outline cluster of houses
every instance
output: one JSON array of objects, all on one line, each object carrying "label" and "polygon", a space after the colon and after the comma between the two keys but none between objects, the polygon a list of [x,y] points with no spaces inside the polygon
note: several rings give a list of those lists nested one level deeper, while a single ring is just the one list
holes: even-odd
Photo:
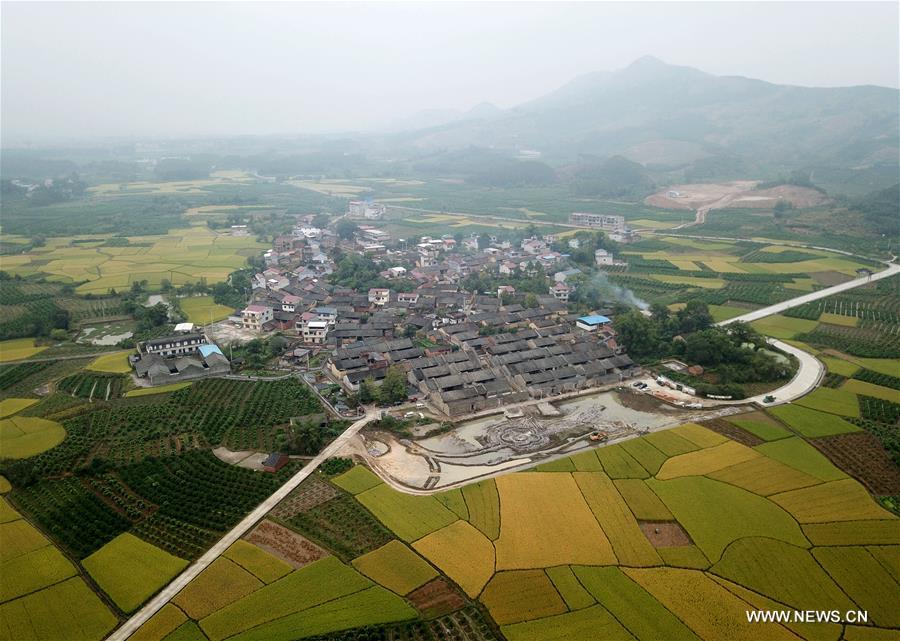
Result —
[{"label": "cluster of houses", "polygon": [[172,335],[152,339],[138,343],[138,353],[129,357],[136,375],[149,381],[150,385],[162,385],[193,380],[210,376],[228,374],[230,370],[230,363],[218,346],[210,342],[202,330],[191,323],[176,324]]}]

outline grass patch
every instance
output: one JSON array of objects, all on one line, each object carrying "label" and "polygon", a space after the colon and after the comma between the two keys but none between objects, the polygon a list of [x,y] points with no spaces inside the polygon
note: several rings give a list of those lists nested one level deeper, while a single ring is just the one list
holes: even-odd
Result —
[{"label": "grass patch", "polygon": [[193,382],[181,382],[155,387],[140,388],[131,390],[125,393],[124,397],[138,397],[166,393],[176,391],[190,386]]},{"label": "grass patch", "polygon": [[48,348],[48,346],[35,346],[35,338],[21,338],[15,339],[0,341],[0,362],[5,362],[19,360],[28,359],[38,354]]},{"label": "grass patch", "polygon": [[373,488],[382,483],[380,479],[366,467],[358,464],[346,472],[332,479],[333,483],[350,493],[355,495]]},{"label": "grass patch", "polygon": [[83,560],[82,565],[97,583],[124,612],[131,612],[177,575],[188,565],[188,561],[174,556],[128,533],[123,533]]},{"label": "grass patch", "polygon": [[223,556],[233,561],[265,583],[270,583],[290,573],[294,569],[291,565],[243,539],[239,539],[224,552]]},{"label": "grass patch", "polygon": [[750,536],[766,536],[804,547],[807,545],[798,525],[790,515],[779,506],[760,496],[730,485],[703,477],[686,477],[667,481],[651,480],[647,483],[662,500],[698,546],[710,560],[718,560],[726,547],[735,540]]},{"label": "grass patch", "polygon": [[[770,499],[789,512],[801,523],[813,523],[878,519],[891,519],[893,515],[879,506],[872,498],[864,487],[854,480],[848,478],[777,494]],[[899,520],[896,527],[900,528]]]},{"label": "grass patch", "polygon": [[457,520],[457,516],[445,507],[432,496],[417,496],[405,494],[394,490],[384,483],[357,495],[357,499],[367,508],[386,526],[402,539],[409,542],[414,541]]},{"label": "grass patch", "polygon": [[439,574],[423,559],[401,542],[394,540],[384,546],[354,560],[352,564],[356,569],[369,578],[396,593],[400,595],[405,595],[424,584]]},{"label": "grass patch", "polygon": [[426,536],[413,544],[414,548],[460,586],[471,597],[477,596],[494,573],[495,559],[495,550],[490,540],[468,522],[460,520],[447,527]]},{"label": "grass patch", "polygon": [[50,449],[63,441],[67,433],[61,424],[52,421],[35,417],[13,417],[0,420],[0,457],[4,458],[23,459],[33,456]]},{"label": "grass patch", "polygon": [[[774,416],[804,436],[812,438],[859,431],[858,427],[837,416],[793,403],[768,409]],[[828,388],[820,388],[815,391],[821,391]]]},{"label": "grass patch", "polygon": [[754,448],[768,457],[781,462],[788,466],[824,481],[829,481],[847,478],[846,474],[838,468],[826,457],[813,447],[800,438],[794,437],[773,442],[759,445]]},{"label": "grass patch", "polygon": [[91,371],[108,373],[123,374],[131,372],[131,368],[128,362],[128,355],[134,352],[128,351],[118,352],[104,355],[97,358],[88,365],[86,369]]},{"label": "grass patch", "polygon": [[542,570],[525,570],[521,571],[503,572],[495,574],[482,593],[480,599],[496,622],[502,625],[542,618],[566,612],[567,607],[551,581]]},{"label": "grass patch", "polygon": [[856,395],[852,392],[842,389],[819,387],[809,394],[793,402],[798,405],[838,415],[858,418],[860,414],[859,405]]},{"label": "grass patch", "polygon": [[237,564],[224,557],[219,557],[175,596],[172,602],[183,610],[192,619],[199,620],[262,587],[264,583]]},{"label": "grass patch", "polygon": [[0,419],[13,415],[39,402],[39,399],[21,398],[8,398],[0,401]]},{"label": "grass patch", "polygon": [[669,641],[698,641],[696,635],[657,601],[654,597],[627,576],[618,568],[601,568],[575,567],[574,571],[579,580],[598,602],[602,605],[638,639],[665,639]]}]

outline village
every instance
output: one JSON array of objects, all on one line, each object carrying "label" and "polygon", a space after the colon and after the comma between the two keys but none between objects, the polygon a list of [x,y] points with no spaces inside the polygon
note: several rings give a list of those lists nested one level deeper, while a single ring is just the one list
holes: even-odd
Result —
[{"label": "village", "polygon": [[[570,302],[579,286],[595,269],[620,265],[605,234],[627,243],[637,238],[620,216],[572,215],[572,220],[586,229],[563,240],[550,235],[531,235],[521,239],[492,235],[393,238],[379,227],[387,207],[375,202],[353,201],[337,226],[314,227],[315,216],[299,216],[291,235],[278,236],[263,257],[266,268],[253,276],[249,304],[228,319],[202,328],[186,322],[176,326],[174,335],[143,342],[131,360],[138,378],[153,386],[230,373],[226,344],[278,336],[289,342],[280,363],[306,373],[306,380],[320,391],[341,389],[332,399],[339,413],[350,414],[348,399],[363,403],[378,399],[384,406],[413,403],[448,421],[512,405],[617,384],[640,371],[617,340],[611,323],[615,301]],[[572,260],[571,252],[579,251],[594,264],[587,266]],[[355,282],[344,285],[342,270],[348,272]],[[387,378],[391,392],[378,394]],[[547,287],[535,292],[536,282]],[[515,286],[524,282],[528,292]]]}]

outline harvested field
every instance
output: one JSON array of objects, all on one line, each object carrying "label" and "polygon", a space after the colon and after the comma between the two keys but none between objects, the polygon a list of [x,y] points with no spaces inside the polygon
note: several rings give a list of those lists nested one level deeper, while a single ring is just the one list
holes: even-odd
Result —
[{"label": "harvested field", "polygon": [[700,571],[665,568],[648,569],[624,569],[625,574],[639,584],[702,639],[727,639],[731,641],[796,641],[796,637],[781,625],[772,623],[748,623],[746,618],[747,604]]},{"label": "harvested field", "polygon": [[718,563],[712,566],[710,571],[756,592],[766,595],[779,602],[797,609],[819,608],[846,611],[856,608],[827,573],[818,565],[809,551],[776,540],[759,538],[748,538],[735,542],[729,546]]},{"label": "harvested field", "polygon": [[878,495],[900,495],[900,471],[878,438],[868,432],[859,432],[816,439],[809,441],[839,468],[862,483],[871,493]]},{"label": "harvested field", "polygon": [[660,564],[661,560],[654,550],[640,534],[640,528],[632,513],[612,482],[606,475],[600,472],[578,472],[573,475],[584,498],[607,537],[620,564],[631,566],[648,566]]},{"label": "harvested field", "polygon": [[795,520],[781,508],[768,500],[739,488],[703,477],[686,477],[669,481],[649,480],[648,484],[663,501],[696,544],[710,560],[717,561],[726,547],[735,540],[749,536],[766,536],[801,546],[806,546],[806,542]]},{"label": "harvested field", "polygon": [[655,493],[640,479],[622,479],[613,481],[617,489],[630,508],[636,519],[650,521],[659,521],[674,520],[672,514]]},{"label": "harvested field", "polygon": [[566,612],[567,607],[550,580],[542,570],[521,570],[523,571],[501,572],[497,573],[486,586],[479,599],[486,606],[492,617],[497,623],[502,625],[542,618]]},{"label": "harvested field", "polygon": [[262,587],[263,583],[240,566],[224,557],[219,557],[210,566],[205,569],[180,592],[171,601],[193,619],[199,620]]},{"label": "harvested field", "polygon": [[831,481],[846,478],[846,474],[832,464],[829,460],[801,438],[794,437],[760,445],[754,448],[768,457],[781,462],[795,469],[825,481]]},{"label": "harvested field", "polygon": [[754,447],[764,442],[761,438],[723,419],[713,419],[701,423],[707,428],[729,438],[730,439],[747,446]]},{"label": "harvested field", "polygon": [[267,584],[272,582],[292,572],[293,566],[243,539],[239,539],[224,552],[223,556],[233,561]]},{"label": "harvested field", "polygon": [[696,641],[697,637],[681,622],[652,596],[618,568],[604,568],[576,567],[574,573],[599,604],[603,606],[638,639],[664,639],[668,641]]},{"label": "harvested field", "polygon": [[874,520],[895,518],[892,514],[878,506],[862,485],[852,479],[843,479],[778,494],[771,496],[771,500],[789,512],[801,523],[817,523],[841,521]]},{"label": "harvested field", "polygon": [[763,496],[769,495],[819,484],[822,480],[788,466],[774,459],[766,457],[759,458],[713,472],[707,475],[712,479],[724,482]]},{"label": "harvested field", "polygon": [[460,609],[466,605],[466,599],[460,594],[442,577],[438,577],[406,595],[406,599],[426,618],[441,616]]},{"label": "harvested field", "polygon": [[677,547],[691,545],[692,541],[686,532],[678,523],[673,521],[663,522],[654,522],[640,521],[639,528],[649,542],[656,548]]},{"label": "harvested field", "polygon": [[500,496],[501,516],[500,536],[495,544],[497,552],[497,569],[524,569],[569,564],[603,565],[616,563],[616,559],[608,539],[600,527],[571,475],[563,473],[547,473],[530,472],[498,477],[496,481]]},{"label": "harvested field", "polygon": [[729,441],[720,445],[670,458],[662,466],[655,477],[660,480],[667,480],[683,476],[704,475],[728,467],[749,461],[760,457],[760,454],[753,449],[732,441]]},{"label": "harvested field", "polygon": [[429,564],[404,544],[397,540],[393,540],[384,546],[354,560],[352,564],[355,568],[367,577],[402,596],[421,586],[434,578],[439,574]]},{"label": "harvested field", "polygon": [[494,573],[495,563],[495,550],[489,539],[467,522],[460,520],[449,526],[426,536],[413,544],[414,549],[436,566],[455,582],[471,597],[477,596]]},{"label": "harvested field", "polygon": [[329,483],[314,475],[308,478],[276,506],[272,512],[273,517],[287,520],[301,512],[305,512],[334,498],[341,493]]},{"label": "harvested field", "polygon": [[264,520],[245,537],[247,541],[296,568],[301,568],[328,555],[327,551],[312,543],[301,535],[281,525],[268,520]]}]

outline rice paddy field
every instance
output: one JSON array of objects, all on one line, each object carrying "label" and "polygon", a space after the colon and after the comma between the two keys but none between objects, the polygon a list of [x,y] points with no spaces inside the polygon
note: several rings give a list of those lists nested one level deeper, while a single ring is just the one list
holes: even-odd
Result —
[{"label": "rice paddy field", "polygon": [[234,310],[229,307],[215,303],[211,296],[194,296],[178,300],[182,310],[186,315],[188,321],[198,325],[206,325],[223,320],[234,313]]},{"label": "rice paddy field", "polygon": [[[321,504],[345,496],[379,521],[397,538],[345,562],[331,555],[264,583],[231,552],[208,570],[132,638],[158,641],[190,620],[210,639],[292,639],[344,630],[342,638],[379,630],[377,638],[428,638],[397,636],[433,614],[420,596],[451,589],[455,610],[477,602],[490,617],[485,628],[461,639],[573,639],[674,640],[767,639],[838,641],[844,632],[840,624],[747,623],[745,611],[764,608],[867,610],[871,615],[859,638],[892,638],[900,634],[896,613],[900,518],[878,502],[861,482],[835,466],[814,444],[824,436],[807,437],[795,416],[758,411],[732,417],[730,430],[718,431],[717,424],[689,424],[608,447],[601,447],[547,465],[428,496],[412,496],[396,491],[360,465],[334,478],[319,476],[289,500],[290,510],[317,510]],[[265,557],[285,550],[255,548],[243,540],[240,556]],[[318,542],[312,529],[303,532]]]},{"label": "rice paddy field", "polygon": [[149,289],[159,288],[164,279],[175,285],[204,280],[210,284],[224,281],[230,273],[244,266],[247,258],[269,247],[248,236],[233,236],[215,231],[201,224],[169,230],[167,234],[127,237],[127,245],[118,239],[111,241],[112,235],[73,236],[48,238],[46,244],[27,253],[4,257],[4,270],[23,277],[40,276],[59,283],[80,283],[76,289],[79,294],[105,294],[112,290],[127,290],[133,282],[146,281]]}]

